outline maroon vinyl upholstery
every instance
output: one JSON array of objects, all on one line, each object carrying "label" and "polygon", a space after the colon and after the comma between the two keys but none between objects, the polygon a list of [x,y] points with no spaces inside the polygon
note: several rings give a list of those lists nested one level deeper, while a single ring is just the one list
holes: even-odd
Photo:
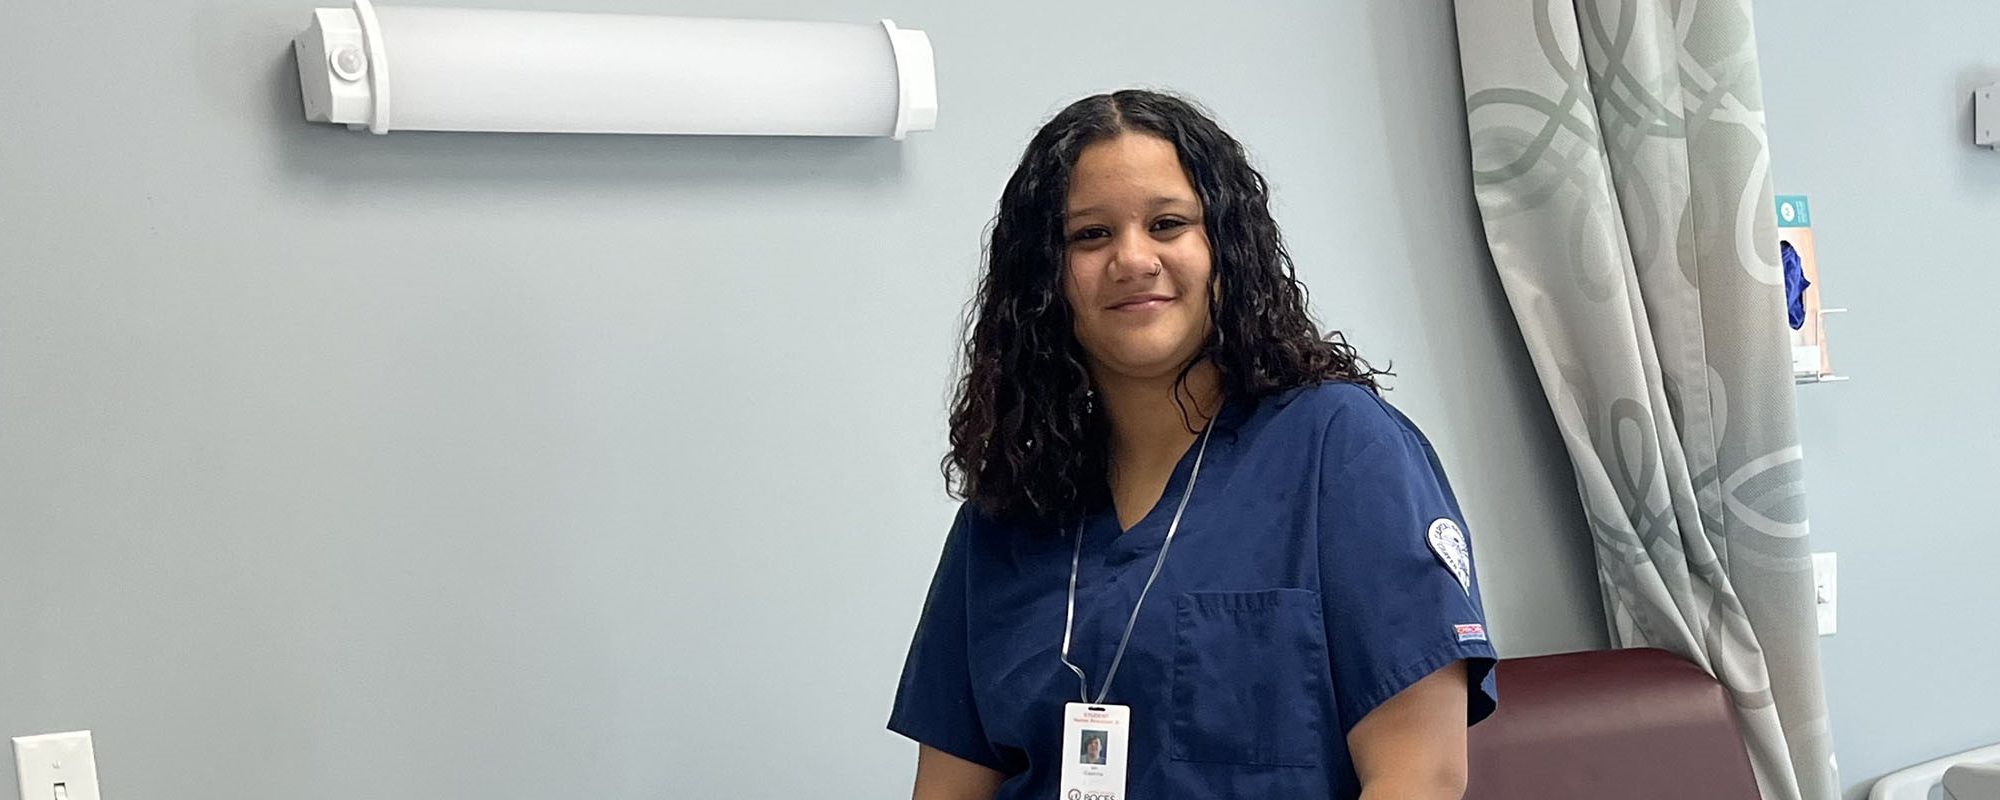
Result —
[{"label": "maroon vinyl upholstery", "polygon": [[1759,796],[1732,705],[1723,687],[1697,666],[1659,649],[1630,649],[1504,660],[1497,666],[1500,700],[1496,714],[1470,730],[1468,800],[1757,800]]}]

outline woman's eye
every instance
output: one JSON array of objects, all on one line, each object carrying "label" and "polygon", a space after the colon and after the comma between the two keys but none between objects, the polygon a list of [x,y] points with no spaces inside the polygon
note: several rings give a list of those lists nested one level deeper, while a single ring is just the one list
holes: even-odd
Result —
[{"label": "woman's eye", "polygon": [[1102,238],[1108,234],[1103,228],[1087,228],[1078,231],[1070,236],[1070,240],[1074,242]]},{"label": "woman's eye", "polygon": [[1162,231],[1184,226],[1188,224],[1186,221],[1174,218],[1165,218],[1155,222],[1153,226],[1154,231]]}]

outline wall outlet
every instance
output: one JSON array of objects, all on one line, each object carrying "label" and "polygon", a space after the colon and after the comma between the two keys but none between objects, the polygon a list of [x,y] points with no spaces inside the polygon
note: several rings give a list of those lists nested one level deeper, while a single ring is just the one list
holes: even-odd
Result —
[{"label": "wall outlet", "polygon": [[1826,636],[1836,633],[1837,611],[1837,558],[1834,552],[1812,553],[1815,598],[1819,635]]},{"label": "wall outlet", "polygon": [[21,800],[100,800],[93,746],[89,730],[13,738],[12,742],[16,759],[18,780]]}]

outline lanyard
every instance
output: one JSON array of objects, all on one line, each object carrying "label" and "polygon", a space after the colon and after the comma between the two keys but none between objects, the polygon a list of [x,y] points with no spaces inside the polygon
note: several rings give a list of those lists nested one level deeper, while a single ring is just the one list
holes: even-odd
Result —
[{"label": "lanyard", "polygon": [[[1095,702],[1101,704],[1106,697],[1124,656],[1145,599],[1159,575],[1199,475],[1202,460],[1213,425],[1213,421],[1204,429],[1191,473],[1151,572],[1135,604]],[[1070,660],[1083,527],[1080,522],[1076,528],[1071,574],[1069,582],[1065,624],[1061,654],[1061,660],[1079,679],[1080,692],[1083,702],[1092,703],[1088,690],[1088,680],[1084,671]]]}]

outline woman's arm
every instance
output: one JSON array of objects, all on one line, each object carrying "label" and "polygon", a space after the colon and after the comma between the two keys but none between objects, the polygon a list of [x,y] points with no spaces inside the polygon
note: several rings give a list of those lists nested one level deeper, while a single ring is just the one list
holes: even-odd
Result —
[{"label": "woman's arm", "polygon": [[982,765],[962,759],[926,745],[920,745],[913,800],[992,800],[1003,780],[1000,773]]},{"label": "woman's arm", "polygon": [[1467,678],[1464,662],[1453,662],[1406,688],[1363,717],[1348,734],[1348,745],[1363,791],[1362,800],[1460,800],[1465,792],[1467,777]]}]

